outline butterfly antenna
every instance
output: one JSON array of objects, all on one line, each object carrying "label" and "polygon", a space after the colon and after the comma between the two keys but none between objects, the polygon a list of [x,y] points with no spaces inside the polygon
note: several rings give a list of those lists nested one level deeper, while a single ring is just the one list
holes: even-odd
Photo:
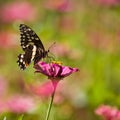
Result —
[{"label": "butterfly antenna", "polygon": [[56,42],[54,42],[48,49],[49,52],[50,50],[52,47],[52,46],[56,44]]},{"label": "butterfly antenna", "polygon": [[49,56],[48,54],[48,58],[51,60],[49,61],[54,60],[55,60],[54,56],[55,58],[54,53],[53,55],[50,51],[51,48],[53,48],[51,47],[57,43],[55,42],[48,48],[48,52],[53,56]]}]

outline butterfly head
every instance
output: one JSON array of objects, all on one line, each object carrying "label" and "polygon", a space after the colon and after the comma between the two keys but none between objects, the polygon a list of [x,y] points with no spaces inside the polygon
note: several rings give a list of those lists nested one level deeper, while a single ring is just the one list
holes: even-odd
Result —
[{"label": "butterfly head", "polygon": [[55,41],[48,49],[46,52],[46,55],[48,55],[48,53],[49,53],[51,48],[52,48],[53,45],[55,45]]},{"label": "butterfly head", "polygon": [[48,53],[51,51],[49,49],[45,51],[44,54],[43,58],[48,57]]}]

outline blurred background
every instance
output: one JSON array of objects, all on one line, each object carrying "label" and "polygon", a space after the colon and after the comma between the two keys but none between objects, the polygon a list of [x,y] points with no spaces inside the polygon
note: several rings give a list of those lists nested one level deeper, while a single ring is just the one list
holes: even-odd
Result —
[{"label": "blurred background", "polygon": [[46,49],[55,42],[57,43],[51,48],[51,53],[55,55],[56,60],[63,62],[63,65],[80,68],[80,71],[75,73],[61,81],[58,86],[57,91],[55,96],[54,105],[50,116],[50,120],[99,120],[100,118],[94,112],[97,107],[102,104],[114,105],[120,108],[120,36],[120,0],[6,0],[2,1],[2,0],[0,2],[0,118],[1,120],[5,117],[10,120],[17,120],[20,115],[24,113],[24,120],[43,120],[45,117],[51,93],[50,82],[47,78],[41,74],[35,74],[34,72],[35,70],[32,63],[25,71],[20,70],[16,62],[18,54],[23,53],[20,44],[20,38],[19,25],[23,23],[31,27],[38,35],[42,41]]}]

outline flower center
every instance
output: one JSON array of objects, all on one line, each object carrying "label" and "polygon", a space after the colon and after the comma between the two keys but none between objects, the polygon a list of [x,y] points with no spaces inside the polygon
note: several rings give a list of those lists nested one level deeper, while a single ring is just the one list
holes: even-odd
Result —
[{"label": "flower center", "polygon": [[60,65],[62,65],[62,62],[60,61],[52,61],[52,63]]}]

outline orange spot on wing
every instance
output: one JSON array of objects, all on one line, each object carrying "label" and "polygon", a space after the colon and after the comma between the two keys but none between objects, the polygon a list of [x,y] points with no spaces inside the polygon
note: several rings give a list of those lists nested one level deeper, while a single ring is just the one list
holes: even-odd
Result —
[{"label": "orange spot on wing", "polygon": [[30,64],[26,63],[24,64],[27,66]]}]

